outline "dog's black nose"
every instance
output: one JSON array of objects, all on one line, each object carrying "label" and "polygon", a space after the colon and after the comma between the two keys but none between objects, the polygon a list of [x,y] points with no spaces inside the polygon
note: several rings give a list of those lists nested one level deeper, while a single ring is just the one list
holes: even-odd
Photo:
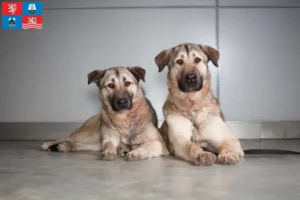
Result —
[{"label": "dog's black nose", "polygon": [[186,75],[185,76],[185,82],[188,84],[196,83],[197,79],[197,75],[194,73],[190,73]]},{"label": "dog's black nose", "polygon": [[129,105],[128,104],[128,100],[126,99],[119,99],[118,101],[117,99],[117,104],[122,107],[125,106]]}]

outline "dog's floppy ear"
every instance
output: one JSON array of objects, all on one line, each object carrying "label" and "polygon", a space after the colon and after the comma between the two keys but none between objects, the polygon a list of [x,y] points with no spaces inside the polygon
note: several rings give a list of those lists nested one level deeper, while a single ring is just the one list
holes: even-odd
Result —
[{"label": "dog's floppy ear", "polygon": [[218,67],[218,63],[219,57],[220,56],[218,51],[212,47],[207,45],[199,45],[201,49],[206,55],[208,57],[208,61],[210,61],[211,60],[213,64],[217,67]]},{"label": "dog's floppy ear", "polygon": [[132,74],[134,76],[139,83],[139,80],[143,80],[141,81],[145,82],[145,76],[146,72],[145,69],[142,68],[138,66],[133,66],[135,67],[127,67],[127,68]]},{"label": "dog's floppy ear", "polygon": [[172,49],[168,49],[161,52],[155,57],[155,62],[159,69],[159,73],[160,72],[165,68],[163,67],[167,66],[173,54],[175,48],[170,48]]},{"label": "dog's floppy ear", "polygon": [[106,70],[96,70],[94,71],[89,73],[88,76],[88,84],[93,83],[91,82],[96,82],[96,83],[99,87],[99,84],[101,80],[104,76],[106,72]]}]

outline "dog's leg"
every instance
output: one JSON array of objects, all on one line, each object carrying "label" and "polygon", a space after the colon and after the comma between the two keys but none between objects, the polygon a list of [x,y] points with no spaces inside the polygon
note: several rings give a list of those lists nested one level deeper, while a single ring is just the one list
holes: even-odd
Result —
[{"label": "dog's leg", "polygon": [[174,149],[175,156],[176,156],[184,160],[189,161],[195,164],[196,165],[212,165],[216,160],[216,156],[213,154],[209,152],[204,151],[201,147],[190,141],[190,139],[193,133],[192,132],[192,125],[191,121],[186,118],[182,116],[176,115],[170,115],[166,117],[166,121],[168,126],[168,135]]},{"label": "dog's leg", "polygon": [[95,132],[95,135],[93,136],[92,137],[90,133],[84,132],[79,132],[76,132],[76,135],[89,135],[90,137],[85,139],[84,141],[80,141],[77,137],[73,135],[64,139],[55,141],[50,141],[46,142],[41,145],[41,149],[45,151],[55,151],[62,152],[81,151],[99,151],[101,150],[101,146],[99,133]]},{"label": "dog's leg", "polygon": [[117,148],[115,144],[111,141],[105,140],[102,144],[103,147],[101,155],[103,160],[115,160],[117,157]]},{"label": "dog's leg", "polygon": [[115,160],[117,157],[117,149],[120,144],[120,138],[119,133],[105,126],[102,126],[101,131],[103,133],[102,137],[102,146],[101,159],[106,160]]},{"label": "dog's leg", "polygon": [[101,150],[101,146],[100,139],[97,139],[98,142],[91,141],[90,143],[73,143],[66,141],[61,142],[58,146],[58,150],[61,152],[78,151],[99,151]]},{"label": "dog's leg", "polygon": [[59,151],[57,147],[58,147],[58,144],[64,141],[68,141],[68,143],[70,139],[69,138],[68,136],[67,138],[60,140],[53,141],[49,141],[45,142],[40,146],[43,151]]},{"label": "dog's leg", "polygon": [[128,160],[132,161],[133,160],[141,160],[152,157],[158,157],[164,155],[169,155],[166,152],[165,146],[163,142],[156,140],[158,141],[154,141],[148,142],[137,147],[138,146],[133,146],[134,149],[131,151],[126,155],[127,159]]},{"label": "dog's leg", "polygon": [[245,155],[244,154],[241,147],[239,142],[232,134],[230,130],[227,125],[220,117],[216,116],[217,117],[212,118],[208,124],[203,128],[202,135],[206,138],[208,138],[208,142],[217,149],[218,149],[218,158],[217,162],[220,164],[235,164],[239,162],[241,156]]},{"label": "dog's leg", "polygon": [[156,157],[165,155],[169,155],[169,153],[167,149],[163,139],[158,130],[152,123],[149,123],[145,128],[143,133],[141,133],[137,135],[133,138],[131,142],[133,150],[128,153],[127,155],[127,159],[130,160],[141,160],[150,157]]},{"label": "dog's leg", "polygon": [[61,152],[78,151],[86,150],[99,151],[100,149],[100,123],[101,125],[100,116],[96,115],[87,120],[81,127],[73,132],[69,137],[59,140],[46,142],[41,145],[41,149],[45,151],[57,151]]},{"label": "dog's leg", "polygon": [[212,165],[216,161],[216,157],[213,153],[205,151],[199,146],[191,141],[186,139],[183,137],[177,137],[176,139],[172,139],[171,141],[174,149],[175,155],[175,156],[187,161],[189,161],[195,164],[195,165],[206,166]]},{"label": "dog's leg", "polygon": [[102,143],[102,148],[103,146],[101,156],[103,160],[115,160],[117,157],[117,148],[119,141],[118,141],[115,139],[104,139]]},{"label": "dog's leg", "polygon": [[232,164],[236,164],[240,161],[240,157],[244,155],[239,142],[236,138],[228,138],[230,139],[225,139],[220,146],[219,151],[218,159],[218,163],[228,165]]}]

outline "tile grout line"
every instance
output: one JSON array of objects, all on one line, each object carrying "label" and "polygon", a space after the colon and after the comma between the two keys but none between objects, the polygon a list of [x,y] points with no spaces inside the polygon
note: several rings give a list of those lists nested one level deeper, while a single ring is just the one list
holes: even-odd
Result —
[{"label": "tile grout line", "polygon": [[219,6],[219,8],[221,8],[228,9],[226,8],[233,9],[238,9],[242,8],[242,9],[246,8],[247,10],[247,8],[252,9],[260,9],[260,8],[264,9],[268,8],[266,9],[272,8],[270,9],[275,8],[289,8],[294,9],[292,8],[299,9],[300,7],[300,6]]},{"label": "tile grout line", "polygon": [[[215,26],[216,30],[215,29],[216,33],[216,35],[215,42],[216,48],[219,52],[219,0],[216,0],[215,12],[216,12]],[[217,92],[217,98],[220,104],[220,67],[217,67],[217,76],[216,81],[217,86],[216,90],[217,88],[216,94]]]},{"label": "tile grout line", "polygon": [[262,123],[260,123],[260,141],[262,138]]}]

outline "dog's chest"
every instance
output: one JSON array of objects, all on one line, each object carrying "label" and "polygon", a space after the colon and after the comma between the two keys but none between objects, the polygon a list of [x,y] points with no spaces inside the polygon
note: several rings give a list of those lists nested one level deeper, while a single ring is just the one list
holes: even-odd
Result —
[{"label": "dog's chest", "polygon": [[192,130],[193,132],[192,141],[206,141],[207,139],[207,137],[205,129],[211,118],[212,117],[205,107],[203,109],[196,111],[189,112],[188,115],[189,118],[193,124]]},{"label": "dog's chest", "polygon": [[131,143],[129,138],[127,137],[121,136],[121,141],[125,144],[130,144]]},{"label": "dog's chest", "polygon": [[130,144],[134,133],[134,129],[133,131],[132,128],[128,127],[124,128],[119,128],[121,127],[117,128],[117,131],[119,135],[122,142],[126,144]]},{"label": "dog's chest", "polygon": [[197,128],[200,128],[205,125],[206,121],[209,120],[210,116],[210,114],[208,113],[206,108],[202,108],[201,110],[193,111],[189,112],[188,115],[189,118],[192,122]]},{"label": "dog's chest", "polygon": [[139,127],[140,117],[135,120],[129,123],[124,124],[124,126],[119,126],[117,129],[118,132],[120,136],[120,138],[123,143],[131,145],[132,140],[138,130]]}]

